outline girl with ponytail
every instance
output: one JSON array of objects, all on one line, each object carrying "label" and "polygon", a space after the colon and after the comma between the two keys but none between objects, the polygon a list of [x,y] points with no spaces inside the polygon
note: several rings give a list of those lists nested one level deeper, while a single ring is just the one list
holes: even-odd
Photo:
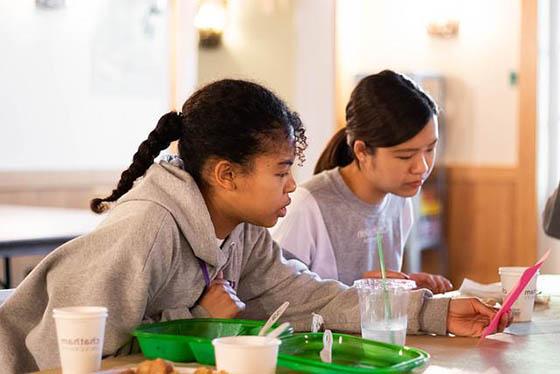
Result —
[{"label": "girl with ponytail", "polygon": [[385,264],[391,277],[414,279],[418,286],[427,288],[437,293],[451,290],[452,284],[442,276],[424,273],[408,274],[400,273],[404,246],[413,224],[411,197],[417,194],[433,168],[438,140],[437,107],[433,100],[406,76],[388,70],[362,78],[352,93],[346,108],[346,127],[339,130],[329,142],[316,164],[314,177],[299,188],[294,194],[290,214],[273,229],[273,237],[288,254],[299,259],[324,278],[336,279],[348,284],[363,277],[380,277],[377,249],[377,234],[382,235]]},{"label": "girl with ponytail", "polygon": [[[97,305],[108,307],[103,356],[132,352],[131,332],[142,323],[197,317],[266,319],[282,302],[289,301],[290,306],[283,316],[297,330],[307,330],[312,312],[323,315],[328,328],[358,333],[360,329],[357,291],[333,280],[321,282],[298,261],[285,261],[280,248],[272,240],[266,228],[274,225],[279,217],[285,216],[290,194],[296,188],[290,167],[297,157],[302,162],[306,139],[300,118],[269,90],[254,83],[237,80],[222,80],[203,87],[189,98],[180,112],[165,114],[137,151],[129,168],[123,172],[115,190],[107,197],[91,200],[91,208],[96,212],[108,211],[106,219],[93,232],[69,242],[57,249],[44,259],[0,308],[0,366],[6,373],[18,373],[59,366],[55,329],[52,308],[80,305]],[[490,310],[479,310],[473,300],[457,301],[430,298],[422,289],[410,294],[409,332],[417,333],[422,325],[425,332],[444,334],[448,331],[463,335],[479,335],[494,312]],[[172,160],[155,163],[154,158],[177,139],[179,155]]]}]

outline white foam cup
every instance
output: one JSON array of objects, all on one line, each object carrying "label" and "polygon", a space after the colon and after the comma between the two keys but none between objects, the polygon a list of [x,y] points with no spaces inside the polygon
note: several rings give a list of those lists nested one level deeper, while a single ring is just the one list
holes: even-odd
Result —
[{"label": "white foam cup", "polygon": [[223,370],[231,374],[274,374],[276,371],[278,350],[281,343],[279,339],[275,338],[271,339],[264,336],[231,336],[213,339],[212,343],[215,350],[216,366],[218,371]]},{"label": "white foam cup", "polygon": [[88,373],[98,371],[101,367],[101,360],[103,347],[105,324],[108,313],[107,308],[94,306],[76,306],[72,307],[57,308],[53,310],[53,316],[55,320],[56,329],[62,372],[75,374]]},{"label": "white foam cup", "polygon": [[[539,272],[537,272],[512,306],[513,320],[515,322],[520,322],[531,321],[535,299],[537,291],[537,279]],[[499,272],[502,288],[502,295],[505,300],[506,296],[516,285],[521,276],[528,267],[500,267]]]}]

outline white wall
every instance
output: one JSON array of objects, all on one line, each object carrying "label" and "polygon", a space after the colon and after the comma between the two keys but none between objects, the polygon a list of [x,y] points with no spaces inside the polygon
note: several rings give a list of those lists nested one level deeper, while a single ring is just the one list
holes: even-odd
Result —
[{"label": "white wall", "polygon": [[335,122],[335,0],[321,0],[320,5],[317,0],[298,0],[296,10],[296,59],[295,84],[296,88],[294,106],[299,113],[306,127],[306,135],[308,139],[308,147],[306,151],[306,161],[296,174],[298,181],[303,182],[311,177],[316,163],[326,144],[334,132]]},{"label": "white wall", "polygon": [[290,104],[294,103],[294,72],[295,34],[293,16],[294,12],[292,2],[278,2],[271,10],[267,2],[259,0],[229,0],[228,4],[226,26],[221,46],[214,49],[200,49],[198,63],[198,84],[202,85],[215,80],[225,78],[235,78],[252,80],[267,86]]},{"label": "white wall", "polygon": [[334,13],[335,0],[262,1],[258,0],[230,0],[228,4],[228,17],[222,45],[216,49],[199,49],[199,85],[218,79],[229,77],[254,80],[261,83],[275,92],[288,103],[291,108],[299,113],[306,128],[309,146],[306,152],[306,161],[302,167],[294,167],[294,173],[298,181],[303,181],[311,177],[314,165],[324,146],[334,129]]},{"label": "white wall", "polygon": [[[558,145],[560,144],[560,107],[559,103],[560,91],[560,69],[558,65],[560,58],[560,7],[556,0],[540,0],[539,4],[538,27],[539,50],[538,61],[538,103],[537,148],[537,184],[538,212],[543,212],[548,198],[558,186],[560,175],[560,165]],[[547,236],[542,229],[542,215],[538,213],[538,253],[540,258],[548,249],[552,249],[550,256],[543,266],[543,272],[560,272],[560,240]]]},{"label": "white wall", "polygon": [[147,12],[152,1],[123,0],[116,2],[108,0],[68,0],[66,8],[53,10],[37,9],[33,0],[0,0],[0,129],[0,170],[121,169],[129,164],[136,149],[169,106],[167,21],[166,14],[148,16]]},{"label": "white wall", "polygon": [[177,34],[175,38],[176,62],[177,65],[176,70],[175,86],[176,92],[176,102],[169,104],[176,110],[181,110],[183,104],[186,100],[194,91],[198,82],[198,38],[194,24],[195,17],[197,9],[197,3],[191,0],[177,0],[177,7],[176,22]]},{"label": "white wall", "polygon": [[[509,85],[509,73],[519,68],[520,6],[519,1],[503,0],[345,0],[337,2],[337,55],[342,78],[343,100],[345,105],[353,86],[355,74],[374,73],[386,68],[407,72],[428,71],[441,73],[448,79],[446,103],[439,103],[446,112],[448,127],[444,160],[448,164],[515,166],[517,162],[517,132],[518,98],[517,87]],[[440,40],[430,37],[425,30],[428,21],[446,13],[461,21],[458,39]]]},{"label": "white wall", "polygon": [[[517,124],[518,98],[517,87],[509,84],[509,73],[518,69],[520,10],[519,1],[499,0],[484,1],[448,0],[417,1],[413,0],[345,0],[336,2],[336,36],[327,30],[333,23],[328,13],[332,3],[307,0],[290,2],[284,1],[233,0],[229,2],[228,19],[223,46],[216,50],[199,50],[199,84],[225,77],[253,78],[273,89],[301,114],[310,136],[308,159],[303,169],[296,170],[300,180],[307,179],[320,152],[333,131],[334,123],[332,112],[334,74],[332,40],[336,39],[337,57],[341,75],[342,101],[337,105],[345,105],[357,74],[373,73],[385,68],[413,72],[441,72],[447,79],[447,101],[441,104],[447,117],[446,149],[443,160],[448,164],[515,166],[517,162]],[[429,20],[441,13],[441,8],[450,9],[449,13],[460,21],[459,37],[452,40],[438,40],[428,36],[425,30]]]}]

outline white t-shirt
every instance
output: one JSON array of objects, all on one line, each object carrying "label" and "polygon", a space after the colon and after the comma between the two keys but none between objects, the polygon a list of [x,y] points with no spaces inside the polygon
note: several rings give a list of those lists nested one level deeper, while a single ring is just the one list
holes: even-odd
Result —
[{"label": "white t-shirt", "polygon": [[367,204],[355,196],[341,177],[339,167],[320,173],[299,187],[292,195],[292,203],[288,208],[288,214],[271,229],[272,236],[283,249],[286,258],[296,258],[303,262],[314,272],[326,279],[336,279],[351,286],[353,281],[361,278],[364,271],[380,270],[377,248],[377,234],[381,233],[385,267],[389,270],[401,271],[403,251],[413,223],[413,211],[411,199],[388,194],[380,204]]}]

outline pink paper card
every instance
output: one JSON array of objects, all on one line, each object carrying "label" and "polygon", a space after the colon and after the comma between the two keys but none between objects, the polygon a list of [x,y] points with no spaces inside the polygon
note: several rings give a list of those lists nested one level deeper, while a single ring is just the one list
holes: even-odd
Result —
[{"label": "pink paper card", "polygon": [[536,264],[526,269],[523,273],[516,285],[507,295],[499,311],[495,315],[490,324],[486,327],[481,336],[480,340],[493,333],[497,330],[501,316],[509,311],[514,302],[516,301],[524,289],[542,265],[547,258],[551,250],[548,250]]}]

